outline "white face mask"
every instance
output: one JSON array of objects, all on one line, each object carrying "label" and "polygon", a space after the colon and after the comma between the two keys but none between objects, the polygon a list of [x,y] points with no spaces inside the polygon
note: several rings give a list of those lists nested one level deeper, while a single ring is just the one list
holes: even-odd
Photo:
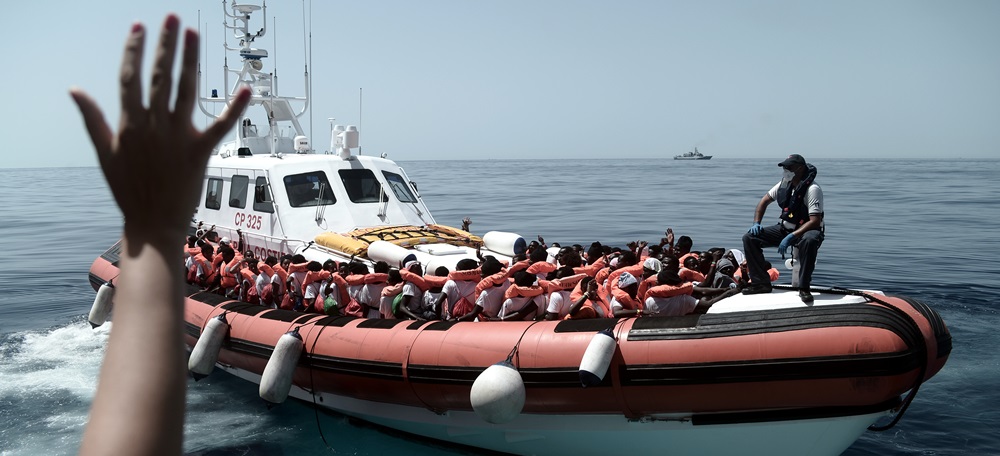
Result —
[{"label": "white face mask", "polygon": [[782,180],[786,182],[789,182],[794,179],[795,175],[796,174],[792,171],[788,169],[784,169],[783,173]]}]

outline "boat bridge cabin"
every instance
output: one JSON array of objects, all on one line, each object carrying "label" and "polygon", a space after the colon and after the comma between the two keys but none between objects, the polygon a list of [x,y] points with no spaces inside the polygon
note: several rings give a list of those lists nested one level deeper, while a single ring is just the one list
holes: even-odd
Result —
[{"label": "boat bridge cabin", "polygon": [[201,199],[194,215],[195,222],[201,222],[206,226],[215,225],[218,235],[235,238],[237,228],[242,231],[248,247],[260,253],[279,254],[299,251],[324,232],[345,233],[359,228],[400,225],[424,226],[436,223],[414,185],[401,167],[391,160],[369,156],[316,154],[259,155],[248,154],[218,155],[211,157],[207,170]]}]

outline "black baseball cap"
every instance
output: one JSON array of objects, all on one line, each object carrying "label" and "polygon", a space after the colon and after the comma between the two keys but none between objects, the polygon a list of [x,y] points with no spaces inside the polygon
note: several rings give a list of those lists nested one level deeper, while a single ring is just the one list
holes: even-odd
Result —
[{"label": "black baseball cap", "polygon": [[806,162],[804,158],[800,155],[796,154],[790,154],[785,160],[777,165],[784,168],[788,168],[796,166],[805,166]]}]

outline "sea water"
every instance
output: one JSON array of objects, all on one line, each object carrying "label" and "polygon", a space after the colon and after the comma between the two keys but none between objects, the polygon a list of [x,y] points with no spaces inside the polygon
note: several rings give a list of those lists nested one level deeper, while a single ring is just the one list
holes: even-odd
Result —
[{"label": "sea water", "polygon": [[[813,284],[873,289],[917,298],[940,312],[955,339],[948,365],[922,388],[900,424],[888,432],[864,434],[845,455],[1000,455],[1000,353],[1000,317],[995,307],[1000,296],[1000,240],[996,226],[1000,221],[1000,161],[814,160],[825,196],[826,239],[820,250]],[[91,262],[118,238],[122,220],[98,168],[0,169],[0,201],[5,209],[0,229],[0,395],[0,455],[72,454],[78,449],[111,324],[93,330],[85,320],[94,295],[86,276]],[[763,193],[780,178],[779,159],[716,159],[707,162],[646,159],[529,161],[400,161],[440,224],[459,226],[463,217],[472,217],[472,232],[514,231],[530,239],[542,234],[547,242],[588,244],[595,240],[618,246],[637,239],[657,243],[666,227],[694,239],[695,248],[740,247],[740,238],[752,222],[753,210]],[[311,403],[291,401],[269,411],[257,396],[257,387],[220,371],[188,387],[184,451],[196,455],[369,454],[477,454],[474,450],[425,441],[317,410]],[[777,209],[772,205],[764,221],[774,221]],[[773,248],[767,258],[780,265]]]}]

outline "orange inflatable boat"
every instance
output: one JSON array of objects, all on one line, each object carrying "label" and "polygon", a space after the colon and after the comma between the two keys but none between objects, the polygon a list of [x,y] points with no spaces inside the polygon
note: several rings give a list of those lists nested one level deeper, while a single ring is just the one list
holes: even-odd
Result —
[{"label": "orange inflatable boat", "polygon": [[[203,292],[191,286],[185,303],[186,344],[196,350],[212,321],[222,322],[213,365],[261,385],[288,383],[287,394],[371,422],[446,441],[519,454],[598,454],[613,450],[648,451],[649,445],[670,444],[697,453],[755,453],[754,448],[773,454],[794,454],[812,442],[824,442],[822,450],[811,454],[839,454],[876,420],[889,421],[892,410],[899,416],[922,382],[941,370],[952,348],[950,334],[939,316],[924,304],[903,298],[843,290],[819,292],[813,305],[802,305],[794,292],[732,297],[718,302],[707,315],[535,322],[425,322],[328,316],[266,308]],[[521,384],[492,386],[503,391],[493,405],[517,410],[479,410],[474,393],[482,376],[500,361],[508,361],[497,369],[515,372]],[[287,362],[285,379],[269,380],[267,372],[285,334],[291,332],[299,338],[297,355]],[[96,260],[90,273],[95,289],[117,275],[117,245]],[[597,359],[597,372],[583,372],[583,367],[603,339],[605,360]]]}]

